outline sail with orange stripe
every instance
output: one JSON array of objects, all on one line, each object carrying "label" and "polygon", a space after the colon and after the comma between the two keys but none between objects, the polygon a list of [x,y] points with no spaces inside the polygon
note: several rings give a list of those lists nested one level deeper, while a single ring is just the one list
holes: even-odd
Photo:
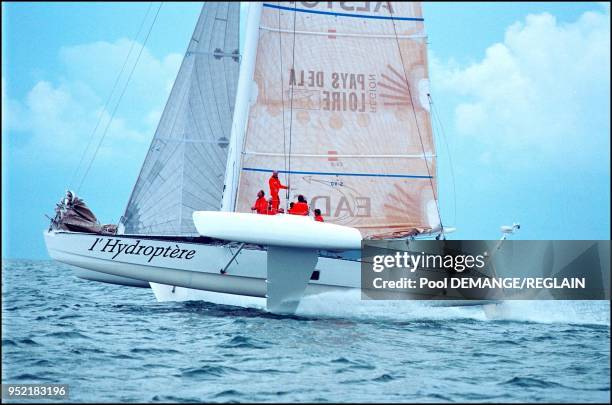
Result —
[{"label": "sail with orange stripe", "polygon": [[439,226],[435,149],[429,113],[427,51],[421,5],[417,2],[274,2],[263,4],[259,26],[253,88],[242,152],[235,211],[248,213],[258,190],[264,189],[273,170],[278,170],[282,182],[291,188],[288,200],[282,195],[281,208],[301,194],[307,198],[312,210],[319,207],[326,221],[358,228],[365,237],[391,237],[426,232]]}]

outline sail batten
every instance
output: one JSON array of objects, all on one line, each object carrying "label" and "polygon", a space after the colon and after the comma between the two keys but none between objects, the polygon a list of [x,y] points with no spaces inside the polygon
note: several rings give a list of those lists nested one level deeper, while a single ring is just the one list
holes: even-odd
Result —
[{"label": "sail batten", "polygon": [[220,208],[236,92],[240,59],[239,49],[239,27],[240,3],[206,2],[203,7],[177,76],[121,222],[124,232],[130,234],[197,235],[191,216],[194,210],[216,210]]},{"label": "sail batten", "polygon": [[258,190],[267,188],[267,181],[272,171],[277,170],[283,183],[291,186],[291,200],[301,193],[308,198],[312,209],[319,208],[328,222],[357,227],[364,237],[397,236],[427,231],[438,227],[440,222],[437,206],[436,157],[429,113],[426,36],[420,2],[366,2],[358,8],[341,2],[263,3],[259,26],[259,40],[256,52],[253,103],[249,109],[238,183],[236,211],[249,212]]},{"label": "sail batten", "polygon": [[263,26],[259,28],[264,31],[285,33],[293,35],[308,35],[334,37],[343,36],[361,38],[373,38],[400,39],[425,39],[427,38],[425,34],[406,35],[382,34],[370,33],[371,34],[340,32],[333,30],[335,31],[328,31],[324,32],[320,31],[295,31],[287,29],[282,29]]}]

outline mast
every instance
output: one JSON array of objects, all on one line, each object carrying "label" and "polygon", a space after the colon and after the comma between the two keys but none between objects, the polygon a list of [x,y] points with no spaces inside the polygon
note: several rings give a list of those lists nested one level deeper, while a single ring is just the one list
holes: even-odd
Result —
[{"label": "mast", "polygon": [[221,211],[235,211],[237,189],[240,171],[242,150],[243,146],[247,119],[251,103],[252,91],[255,85],[253,81],[255,66],[262,6],[262,2],[251,2],[249,6],[248,15],[245,30],[245,41],[238,81],[233,121],[231,131],[224,186]]}]

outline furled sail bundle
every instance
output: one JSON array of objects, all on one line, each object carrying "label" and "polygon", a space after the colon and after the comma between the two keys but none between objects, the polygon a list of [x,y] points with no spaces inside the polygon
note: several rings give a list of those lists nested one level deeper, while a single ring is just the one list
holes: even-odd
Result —
[{"label": "furled sail bundle", "polygon": [[240,3],[205,2],[172,90],[121,222],[126,234],[189,235],[198,235],[191,218],[194,210],[219,210],[221,202],[227,157],[227,146],[229,141],[239,70],[239,29]]},{"label": "furled sail bundle", "polygon": [[364,237],[391,237],[425,232],[439,226],[437,196],[435,151],[429,112],[426,38],[420,2],[277,2],[263,4],[260,22],[254,77],[255,82],[245,135],[235,211],[249,212],[258,190],[267,188],[267,181],[274,169],[279,171],[281,180],[291,188],[289,200],[293,201],[298,194],[306,196],[312,209],[320,208],[326,221],[358,228]]}]

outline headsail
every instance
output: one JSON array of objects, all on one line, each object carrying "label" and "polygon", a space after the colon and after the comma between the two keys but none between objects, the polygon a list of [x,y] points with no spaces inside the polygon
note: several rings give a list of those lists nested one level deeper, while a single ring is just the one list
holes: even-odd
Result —
[{"label": "headsail", "polygon": [[121,221],[125,233],[134,234],[186,235],[197,234],[191,218],[194,210],[216,210],[220,208],[234,105],[239,68],[239,28],[240,2],[205,2],[189,45],[139,176]]},{"label": "headsail", "polygon": [[320,208],[327,221],[358,228],[365,237],[394,236],[426,231],[438,226],[435,147],[433,139],[429,112],[426,38],[420,2],[364,2],[360,3],[326,2],[275,2],[263,4],[254,77],[257,92],[249,112],[235,211],[248,212],[259,189],[265,189],[272,170],[278,170],[282,181],[291,187],[291,201],[298,194],[306,195],[312,208]]}]

